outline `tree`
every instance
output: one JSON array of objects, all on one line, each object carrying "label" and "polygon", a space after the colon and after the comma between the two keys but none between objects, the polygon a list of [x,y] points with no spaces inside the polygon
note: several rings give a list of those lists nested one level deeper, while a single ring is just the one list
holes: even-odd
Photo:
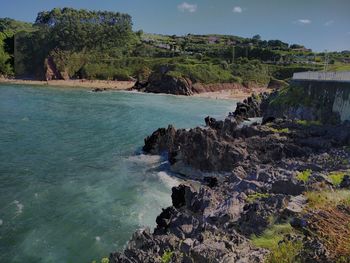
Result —
[{"label": "tree", "polygon": [[261,37],[258,33],[256,36],[255,34],[252,38],[253,40],[260,41],[261,39]]},{"label": "tree", "polygon": [[50,46],[64,50],[69,50],[80,51],[85,48],[90,49],[100,49],[105,50],[112,47],[125,45],[133,37],[131,16],[117,12],[99,11],[78,10],[70,8],[64,8],[62,9],[56,8],[49,11],[44,11],[39,13],[34,24],[40,31],[48,33],[47,34],[46,38]]}]

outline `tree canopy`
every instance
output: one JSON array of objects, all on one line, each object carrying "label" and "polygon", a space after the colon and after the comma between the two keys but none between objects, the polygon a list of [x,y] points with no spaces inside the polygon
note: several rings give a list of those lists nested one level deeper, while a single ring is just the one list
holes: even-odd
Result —
[{"label": "tree canopy", "polygon": [[39,13],[34,24],[41,32],[47,35],[48,44],[53,48],[59,48],[63,50],[69,50],[80,51],[85,48],[88,49],[106,49],[120,45],[124,45],[126,41],[128,41],[133,33],[132,30],[132,20],[130,15],[117,12],[99,11],[78,10],[70,8],[64,8],[62,9],[56,8],[49,11],[44,11]]}]

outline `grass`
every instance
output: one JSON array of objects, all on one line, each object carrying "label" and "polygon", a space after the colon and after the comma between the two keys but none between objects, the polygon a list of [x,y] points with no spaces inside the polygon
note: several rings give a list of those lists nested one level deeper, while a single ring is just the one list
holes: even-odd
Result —
[{"label": "grass", "polygon": [[248,195],[246,200],[247,200],[248,203],[252,203],[257,200],[264,198],[266,198],[270,197],[270,194],[264,193],[253,193],[255,194],[250,194]]},{"label": "grass", "polygon": [[166,250],[163,254],[161,258],[161,263],[170,263],[173,255],[175,253],[169,250]]},{"label": "grass", "polygon": [[308,182],[310,177],[312,173],[312,170],[308,169],[302,172],[297,172],[296,178],[298,178],[296,179],[305,183],[307,183]]},{"label": "grass", "polygon": [[275,133],[288,133],[286,134],[290,133],[290,132],[289,128],[278,129],[270,127],[270,131],[274,132]]},{"label": "grass", "polygon": [[333,171],[335,172],[331,172],[328,176],[334,186],[339,186],[343,180],[346,174],[345,172],[339,171]]},{"label": "grass", "polygon": [[284,224],[276,224],[269,228],[264,231],[262,235],[258,236],[252,235],[251,240],[254,246],[270,250],[270,253],[265,262],[270,263],[293,263],[298,262],[296,258],[303,246],[301,241],[295,242],[287,241],[281,242],[284,238],[284,236],[293,232],[293,229],[289,223]]},{"label": "grass", "polygon": [[318,126],[322,125],[321,121],[317,121],[301,120],[297,120],[296,123],[300,125],[308,127],[313,126]]},{"label": "grass", "polygon": [[257,247],[259,247],[271,250],[278,248],[278,243],[282,240],[283,240],[284,235],[292,233],[293,229],[289,223],[285,223],[287,224],[276,224],[271,227],[267,229],[259,236],[253,235],[251,238],[253,244]]},{"label": "grass", "polygon": [[346,205],[350,205],[350,191],[348,190],[339,190],[335,191],[316,191],[306,192],[305,194],[308,200],[308,207],[312,209],[321,209],[327,207],[335,207],[338,205],[342,204]]},{"label": "grass", "polygon": [[301,241],[294,242],[290,241],[285,241],[287,242],[282,242],[278,247],[277,249],[272,250],[270,254],[267,258],[265,262],[268,263],[296,263],[301,261],[297,259],[298,254],[299,254],[303,247],[303,245]]}]

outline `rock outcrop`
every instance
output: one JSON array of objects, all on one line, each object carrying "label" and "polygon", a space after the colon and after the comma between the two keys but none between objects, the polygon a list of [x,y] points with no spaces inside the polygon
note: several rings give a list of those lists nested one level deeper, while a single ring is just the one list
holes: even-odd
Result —
[{"label": "rock outcrop", "polygon": [[[350,207],[345,204],[314,207],[309,203],[307,192],[311,193],[323,191],[327,195],[340,188],[349,189],[349,174],[339,173],[344,178],[336,184],[329,177],[329,171],[347,171],[349,167],[350,154],[347,149],[350,144],[350,126],[345,124],[336,126],[332,125],[304,125],[288,119],[269,119],[263,124],[241,125],[246,119],[262,115],[268,104],[269,96],[264,94],[247,99],[238,105],[236,110],[221,122],[209,117],[205,119],[206,127],[187,130],[178,130],[171,126],[157,130],[145,140],[144,152],[158,154],[167,153],[170,164],[173,170],[192,179],[198,180],[202,183],[199,189],[192,186],[190,181],[172,189],[172,206],[163,210],[156,220],[157,226],[153,232],[147,229],[136,232],[123,252],[117,252],[110,255],[110,262],[263,262],[271,255],[268,250],[253,245],[251,237],[263,235],[265,231],[276,225],[289,225],[293,229],[276,245],[299,244],[297,250],[289,250],[299,262],[335,262],[341,257],[350,256],[350,251],[345,248],[349,241],[346,225],[340,227],[342,221],[350,219]],[[325,235],[334,238],[339,235],[341,243],[330,238],[325,240]],[[327,215],[331,221],[327,220],[323,215]]]},{"label": "rock outcrop", "polygon": [[193,95],[192,82],[190,79],[184,77],[178,76],[174,76],[169,73],[171,68],[164,66],[157,71],[152,73],[149,77],[147,81],[137,81],[133,89],[140,91],[154,93],[161,93],[179,95],[183,95],[188,96]]},{"label": "rock outcrop", "polygon": [[247,87],[239,83],[223,83],[207,84],[201,83],[195,80],[188,77],[185,77],[180,74],[174,74],[171,66],[162,66],[156,71],[151,74],[150,75],[147,80],[137,81],[132,89],[144,92],[155,93],[159,93],[190,96],[196,94],[204,93],[208,92],[229,91],[244,91],[245,93],[252,92],[256,88],[263,88],[259,86],[255,87]]}]

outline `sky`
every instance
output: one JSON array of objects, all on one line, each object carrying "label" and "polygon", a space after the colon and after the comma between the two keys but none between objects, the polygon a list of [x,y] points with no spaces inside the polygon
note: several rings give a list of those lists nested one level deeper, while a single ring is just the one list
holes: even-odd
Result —
[{"label": "sky", "polygon": [[226,34],[248,37],[258,34],[265,40],[278,39],[291,44],[295,43],[302,44],[316,51],[335,51],[350,50],[350,0],[185,0],[70,0],[0,0],[0,17],[8,17],[24,21],[33,22],[38,12],[56,7],[66,7],[81,8],[93,10],[106,10],[127,13],[132,16],[135,30],[141,29],[145,32],[152,33],[185,35],[189,33],[196,34],[207,34],[211,33]]}]

